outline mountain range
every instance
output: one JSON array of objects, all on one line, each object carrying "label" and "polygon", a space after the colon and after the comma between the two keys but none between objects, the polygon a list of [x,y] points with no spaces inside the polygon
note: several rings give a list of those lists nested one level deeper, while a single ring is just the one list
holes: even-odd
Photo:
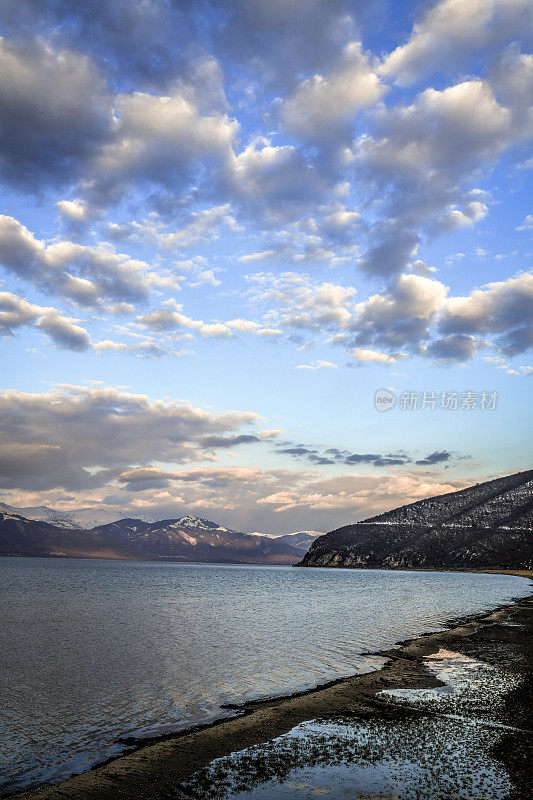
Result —
[{"label": "mountain range", "polygon": [[166,560],[217,563],[262,563],[295,564],[300,560],[319,533],[306,531],[275,537],[237,532],[205,519],[189,515],[173,519],[155,521],[147,518],[119,518],[89,527],[91,521],[109,517],[108,512],[95,509],[83,509],[71,512],[61,512],[42,506],[22,509],[0,503],[0,555],[16,556],[106,558],[137,560]]},{"label": "mountain range", "polygon": [[533,569],[533,469],[479,484],[463,490],[422,500],[362,521],[329,532],[314,542],[299,566],[308,567],[363,567],[447,569]]}]

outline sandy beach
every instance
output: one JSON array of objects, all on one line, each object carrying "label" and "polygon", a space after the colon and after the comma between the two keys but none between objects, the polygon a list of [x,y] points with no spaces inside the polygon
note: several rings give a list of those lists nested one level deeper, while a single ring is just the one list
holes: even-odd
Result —
[{"label": "sandy beach", "polygon": [[[502,714],[498,725],[506,731],[497,737],[493,754],[505,767],[513,788],[507,796],[521,800],[530,796],[529,766],[533,752],[531,670],[533,662],[533,598],[527,598],[481,617],[451,622],[447,631],[429,634],[401,643],[399,647],[378,653],[388,659],[384,667],[372,673],[340,680],[297,696],[247,704],[238,709],[238,716],[198,729],[137,744],[133,751],[56,785],[14,795],[22,800],[103,800],[197,796],[188,791],[180,795],[180,787],[217,759],[270,742],[310,720],[330,720],[341,717],[358,721],[385,720],[394,726],[408,719],[435,716],[435,711],[416,703],[391,702],[391,697],[380,693],[398,690],[428,690],[444,684],[428,666],[435,654],[449,653],[491,664],[504,665],[513,677],[508,686],[499,687],[503,693]],[[476,707],[489,709],[493,700],[487,690],[477,688]],[[521,576],[532,578],[531,573],[522,571]],[[203,796],[214,796],[205,787]]]}]

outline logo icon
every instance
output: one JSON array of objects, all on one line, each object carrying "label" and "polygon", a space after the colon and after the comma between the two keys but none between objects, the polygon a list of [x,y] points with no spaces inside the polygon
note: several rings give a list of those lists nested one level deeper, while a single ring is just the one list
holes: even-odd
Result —
[{"label": "logo icon", "polygon": [[375,394],[375,406],[377,410],[381,412],[390,410],[395,406],[396,400],[395,395],[391,392],[385,389],[379,389]]}]

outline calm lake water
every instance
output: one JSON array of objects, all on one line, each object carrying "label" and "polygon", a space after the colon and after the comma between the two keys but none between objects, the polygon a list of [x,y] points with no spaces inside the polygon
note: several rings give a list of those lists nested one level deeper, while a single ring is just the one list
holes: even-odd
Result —
[{"label": "calm lake water", "polygon": [[0,759],[0,796],[46,782],[55,782],[124,750],[121,737],[153,736],[235,713],[224,709],[222,704],[299,691],[339,677],[379,668],[383,660],[367,654],[426,631],[441,629],[444,621],[477,613],[529,594],[529,581],[514,576],[469,574],[144,563],[106,561],[0,558],[1,627],[0,632],[0,734],[3,744]]}]

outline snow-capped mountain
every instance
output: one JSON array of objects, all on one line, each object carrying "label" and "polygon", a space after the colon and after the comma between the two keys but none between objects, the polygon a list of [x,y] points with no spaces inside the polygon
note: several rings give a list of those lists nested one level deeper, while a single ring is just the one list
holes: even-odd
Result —
[{"label": "snow-capped mountain", "polygon": [[[67,529],[77,528],[84,530],[89,530],[97,526],[109,523],[126,517],[126,515],[99,508],[84,508],[67,511],[61,511],[44,506],[26,507],[14,507],[0,502],[0,513],[18,515],[28,519],[45,522],[60,528]],[[153,517],[143,515],[141,519],[146,522],[154,521]]]},{"label": "snow-capped mountain", "polygon": [[125,518],[84,530],[54,525],[44,520],[30,519],[8,510],[13,507],[3,506],[0,510],[0,555],[21,556],[102,558],[220,563],[240,563],[295,564],[302,556],[302,551],[281,540],[233,531],[208,520],[189,515],[174,519],[167,519],[154,522],[141,519]]},{"label": "snow-capped mountain", "polygon": [[314,531],[299,531],[275,537],[278,541],[283,542],[299,550],[303,554],[307,552],[314,541],[324,534],[322,532]]}]

